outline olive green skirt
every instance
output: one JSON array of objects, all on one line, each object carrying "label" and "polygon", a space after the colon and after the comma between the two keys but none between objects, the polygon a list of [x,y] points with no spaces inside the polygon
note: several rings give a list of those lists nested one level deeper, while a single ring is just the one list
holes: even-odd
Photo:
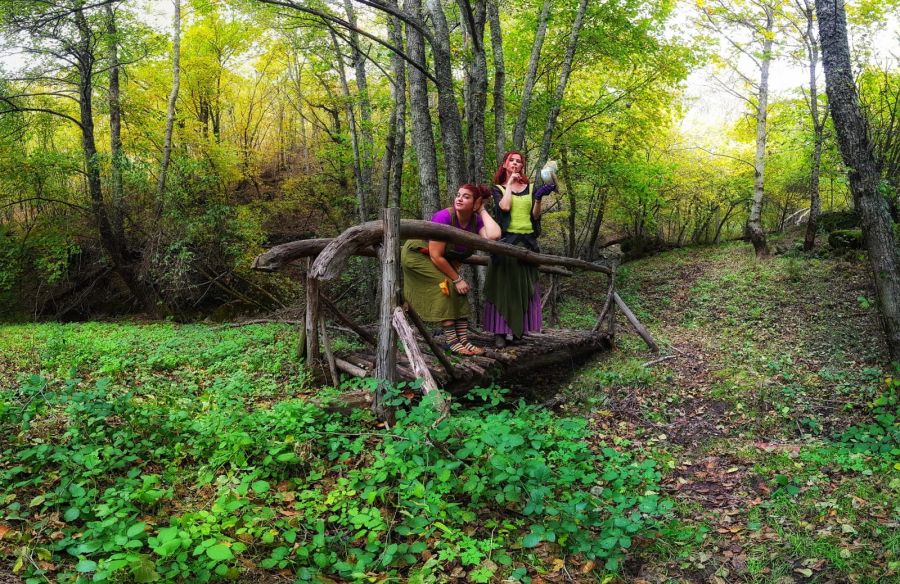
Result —
[{"label": "olive green skirt", "polygon": [[[424,321],[433,322],[466,318],[471,314],[467,297],[458,293],[450,280],[434,265],[429,256],[417,250],[427,246],[427,242],[420,240],[408,240],[401,248],[401,263],[403,271],[403,296]],[[446,280],[450,296],[444,295],[439,285]]]}]

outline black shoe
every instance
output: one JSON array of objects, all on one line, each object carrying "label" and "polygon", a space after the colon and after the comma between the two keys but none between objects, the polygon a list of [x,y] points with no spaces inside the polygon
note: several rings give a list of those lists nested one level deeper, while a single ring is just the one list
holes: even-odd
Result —
[{"label": "black shoe", "polygon": [[506,344],[506,339],[505,335],[501,334],[494,334],[494,344],[495,348],[500,349],[505,348],[507,343]]}]

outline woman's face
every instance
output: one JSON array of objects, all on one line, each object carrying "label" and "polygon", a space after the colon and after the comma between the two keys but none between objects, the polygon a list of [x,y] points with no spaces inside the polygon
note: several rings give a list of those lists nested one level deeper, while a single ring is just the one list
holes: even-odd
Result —
[{"label": "woman's face", "polygon": [[507,158],[504,164],[504,168],[506,169],[509,174],[518,173],[522,173],[524,166],[524,162],[520,154],[510,154]]},{"label": "woman's face", "polygon": [[460,189],[454,198],[454,207],[457,211],[470,212],[474,210],[475,202],[476,199],[473,193],[465,189]]}]

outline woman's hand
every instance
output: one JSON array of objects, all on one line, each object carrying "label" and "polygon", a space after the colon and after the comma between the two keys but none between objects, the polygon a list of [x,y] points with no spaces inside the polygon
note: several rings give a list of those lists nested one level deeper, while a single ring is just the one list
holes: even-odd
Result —
[{"label": "woman's hand", "polygon": [[457,292],[462,295],[466,295],[469,292],[470,288],[468,284],[464,279],[460,278],[460,280],[454,284]]},{"label": "woman's hand", "polygon": [[508,179],[505,186],[509,187],[512,184],[521,184],[522,180],[522,176],[519,172],[509,173]]}]

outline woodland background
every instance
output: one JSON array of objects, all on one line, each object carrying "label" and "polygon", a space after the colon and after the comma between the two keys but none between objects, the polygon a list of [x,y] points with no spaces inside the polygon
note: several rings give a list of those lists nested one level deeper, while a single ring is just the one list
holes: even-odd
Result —
[{"label": "woodland background", "polygon": [[[545,250],[590,259],[606,244],[623,241],[627,253],[743,237],[748,220],[770,233],[825,211],[824,229],[855,227],[851,198],[829,118],[822,80],[769,97],[759,71],[770,62],[790,62],[801,77],[818,63],[812,5],[787,2],[720,2],[692,5],[668,1],[476,3],[410,2],[401,7],[378,1],[339,4],[191,1],[174,10],[136,2],[59,2],[3,2],[6,53],[0,90],[0,308],[6,318],[72,319],[137,312],[190,320],[224,310],[221,316],[268,310],[289,304],[298,292],[290,279],[252,273],[251,259],[268,246],[302,237],[331,236],[393,204],[402,206],[404,218],[420,218],[446,206],[458,182],[487,182],[501,153],[512,146],[527,152],[532,173],[551,157],[559,162],[561,187],[545,223]],[[886,59],[873,45],[878,31],[897,17],[891,3],[866,2],[849,6],[858,87],[882,165],[881,192],[893,202],[900,177],[900,140],[896,139],[900,91],[895,55]],[[682,121],[689,108],[687,77],[702,66],[746,114],[702,136]],[[350,280],[369,281],[365,265]]]}]

